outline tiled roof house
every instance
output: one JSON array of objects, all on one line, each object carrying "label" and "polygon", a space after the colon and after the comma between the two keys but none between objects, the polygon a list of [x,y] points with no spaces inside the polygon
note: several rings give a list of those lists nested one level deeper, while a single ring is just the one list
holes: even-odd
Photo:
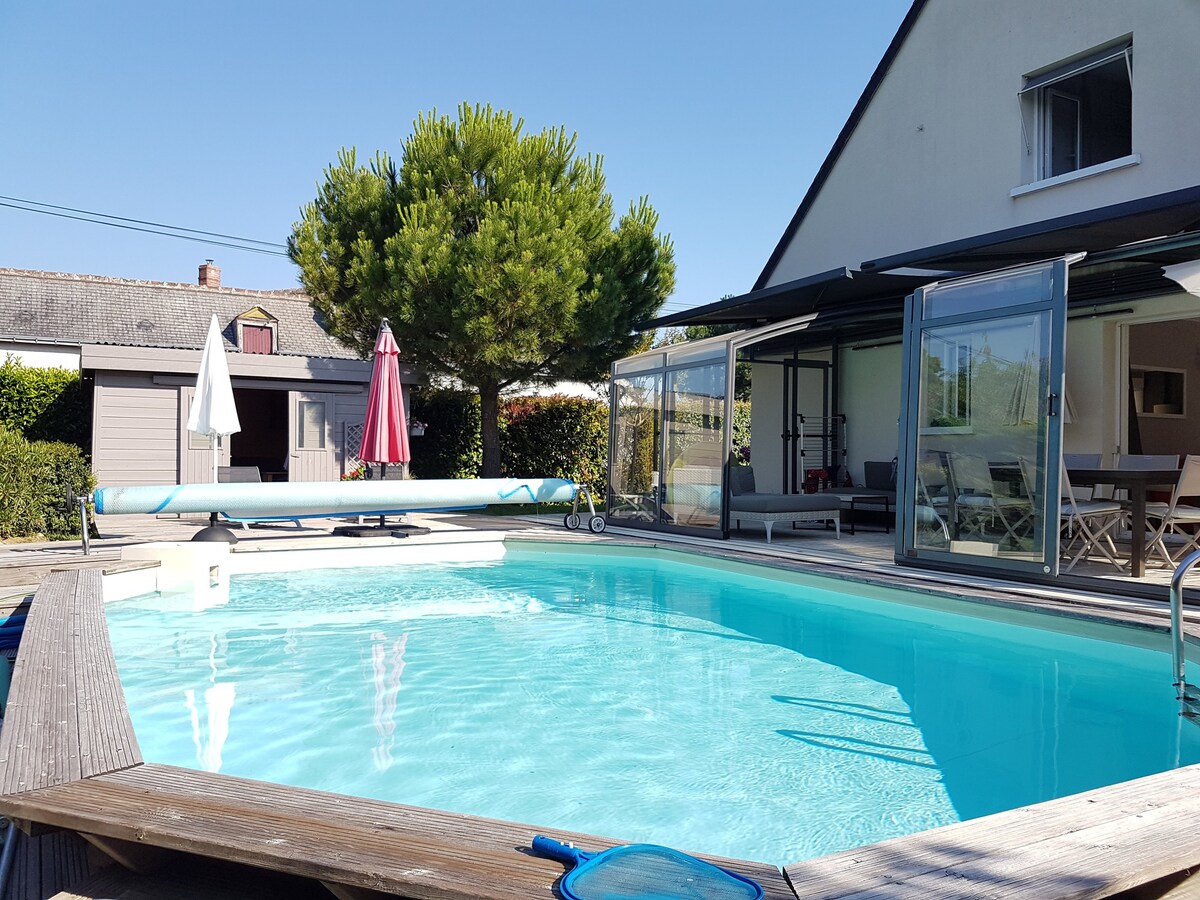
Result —
[{"label": "tiled roof house", "polygon": [[[301,290],[259,291],[220,287],[220,268],[205,262],[196,284],[139,281],[107,277],[0,268],[0,354],[13,354],[26,365],[78,368],[93,390],[92,453],[94,470],[101,485],[183,483],[208,480],[212,454],[206,440],[186,432],[186,420],[210,318],[215,312],[222,329],[242,427],[221,450],[223,465],[257,466],[265,480],[334,480],[354,462],[356,428],[362,423],[371,365],[326,334]],[[401,380],[410,385],[417,380],[415,372],[402,364]]]}]

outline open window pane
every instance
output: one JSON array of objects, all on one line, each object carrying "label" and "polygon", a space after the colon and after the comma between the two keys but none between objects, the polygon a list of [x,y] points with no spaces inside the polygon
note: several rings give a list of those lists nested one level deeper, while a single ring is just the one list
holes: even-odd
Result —
[{"label": "open window pane", "polygon": [[1053,177],[1130,155],[1132,151],[1132,89],[1128,59],[1123,54],[1117,58],[1053,82],[1039,89],[1039,102],[1042,112],[1043,158],[1043,178]]}]

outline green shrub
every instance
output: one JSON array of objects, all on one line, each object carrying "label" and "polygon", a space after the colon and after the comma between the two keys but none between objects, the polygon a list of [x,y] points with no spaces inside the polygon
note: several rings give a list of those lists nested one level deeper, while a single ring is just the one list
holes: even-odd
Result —
[{"label": "green shrub", "polygon": [[[504,475],[511,477],[563,477],[586,483],[596,497],[603,497],[607,483],[608,412],[606,403],[579,398],[555,396],[517,398],[501,402],[499,426]],[[419,478],[477,478],[482,460],[479,401],[474,393],[443,389],[423,388],[412,390],[411,418],[427,425],[423,436],[410,439],[412,475]]]},{"label": "green shrub", "polygon": [[604,497],[607,487],[608,406],[602,402],[575,397],[553,396],[516,398],[501,404],[501,443],[504,473],[511,477],[550,477],[571,479],[587,485],[595,497]]},{"label": "green shrub", "polygon": [[87,459],[77,446],[60,442],[27,441],[19,434],[0,425],[0,539],[41,537],[49,540],[71,538],[78,534],[77,512],[65,503],[68,485],[78,495],[89,494],[96,484]]},{"label": "green shrub", "polygon": [[419,388],[412,391],[410,419],[427,425],[422,437],[410,437],[411,460],[410,469],[414,477],[428,479],[477,478],[482,461],[479,403],[478,396],[468,392],[433,388]]},{"label": "green shrub", "polygon": [[79,373],[59,368],[38,368],[25,366],[11,356],[0,366],[0,425],[17,432],[30,440],[63,441],[86,449],[90,441],[91,401]]}]

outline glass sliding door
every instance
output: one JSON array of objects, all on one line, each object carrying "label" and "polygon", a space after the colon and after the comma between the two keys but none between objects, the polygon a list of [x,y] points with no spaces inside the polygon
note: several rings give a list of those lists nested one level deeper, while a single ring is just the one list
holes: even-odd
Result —
[{"label": "glass sliding door", "polygon": [[607,504],[607,517],[617,523],[657,524],[660,520],[661,422],[663,373],[660,371],[614,379],[612,393],[614,420],[610,442],[610,491]]},{"label": "glass sliding door", "polygon": [[720,529],[724,456],[726,362],[720,362],[668,371],[665,398],[665,448],[666,474],[663,513],[666,523],[686,528]]},{"label": "glass sliding door", "polygon": [[906,312],[904,393],[899,549],[902,558],[1050,574],[1058,572],[1059,479],[1067,262],[1057,261],[940,283],[917,291],[908,301]]}]

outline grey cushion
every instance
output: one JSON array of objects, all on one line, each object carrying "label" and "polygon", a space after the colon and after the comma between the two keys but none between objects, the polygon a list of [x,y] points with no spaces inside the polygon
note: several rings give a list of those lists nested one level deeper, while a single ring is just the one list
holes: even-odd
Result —
[{"label": "grey cushion", "polygon": [[894,492],[896,488],[896,472],[892,462],[868,461],[864,463],[864,482],[866,487],[884,492]]},{"label": "grey cushion", "polygon": [[828,510],[835,510],[839,508],[838,500],[818,494],[751,494],[732,497],[730,503],[730,511],[736,513],[737,511],[771,513]]},{"label": "grey cushion", "polygon": [[755,493],[755,482],[753,468],[748,466],[731,466],[729,472],[730,495],[735,497]]}]

